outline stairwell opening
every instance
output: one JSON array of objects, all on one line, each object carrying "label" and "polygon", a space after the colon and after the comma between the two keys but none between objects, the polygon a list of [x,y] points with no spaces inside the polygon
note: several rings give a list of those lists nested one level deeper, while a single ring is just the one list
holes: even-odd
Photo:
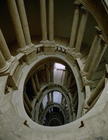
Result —
[{"label": "stairwell opening", "polygon": [[47,61],[39,63],[32,72],[30,72],[25,84],[23,98],[24,105],[26,112],[31,119],[35,122],[41,125],[48,126],[57,126],[64,125],[71,122],[76,120],[78,118],[79,106],[79,100],[78,89],[76,79],[74,74],[72,70],[69,66],[69,65],[62,61],[58,60],[49,60],[51,61]]}]

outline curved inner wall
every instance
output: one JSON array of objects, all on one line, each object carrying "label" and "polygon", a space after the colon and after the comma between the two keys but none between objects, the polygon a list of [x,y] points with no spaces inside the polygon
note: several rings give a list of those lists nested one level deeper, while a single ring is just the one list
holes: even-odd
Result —
[{"label": "curved inner wall", "polygon": [[[54,60],[50,58],[50,59],[49,63],[48,60],[45,62],[39,64],[33,68],[32,67],[32,72],[29,73],[24,88],[24,106],[26,111],[28,115],[33,121],[38,123],[42,125],[50,126],[63,125],[67,123],[71,122],[77,119],[78,111],[78,106],[80,97],[78,97],[78,92],[77,85],[75,77],[76,77],[72,71],[72,69],[64,62],[58,59],[59,60]],[[54,120],[57,120],[58,123],[54,123]]]}]

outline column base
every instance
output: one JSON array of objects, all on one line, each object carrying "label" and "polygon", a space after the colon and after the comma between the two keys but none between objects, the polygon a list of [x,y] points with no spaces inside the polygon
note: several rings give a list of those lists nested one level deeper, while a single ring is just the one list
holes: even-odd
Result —
[{"label": "column base", "polygon": [[45,40],[43,40],[39,42],[45,46],[50,46],[54,47],[56,45],[55,40],[50,41],[48,40],[43,41]]},{"label": "column base", "polygon": [[81,53],[78,53],[78,52],[74,54],[74,58],[80,58],[81,57]]},{"label": "column base", "polygon": [[88,104],[86,102],[83,109],[83,113],[86,114],[89,110],[90,106],[86,105]]},{"label": "column base", "polygon": [[53,41],[49,41],[49,45],[53,47],[57,45],[56,44],[55,40],[51,40]]},{"label": "column base", "polygon": [[13,57],[12,55],[11,57],[8,61],[8,63],[12,63],[15,59],[14,55]]},{"label": "column base", "polygon": [[73,53],[75,53],[75,48],[68,47],[68,49],[67,50]]},{"label": "column base", "polygon": [[81,53],[79,52],[77,52],[75,48],[68,48],[68,50],[67,50],[69,54],[70,54],[75,58],[80,58],[81,57]]},{"label": "column base", "polygon": [[8,75],[13,68],[13,64],[16,62],[17,58],[13,56],[11,56],[11,58],[6,62],[6,66],[4,68],[0,69],[0,75]]},{"label": "column base", "polygon": [[6,71],[8,71],[9,67],[10,66],[8,62],[6,62],[6,65],[1,69],[0,70],[0,75],[6,75]]},{"label": "column base", "polygon": [[77,50],[76,49],[75,47],[75,56],[76,58],[80,58],[81,57],[81,53]]},{"label": "column base", "polygon": [[80,72],[83,77],[87,76],[89,74],[87,73],[88,72],[82,71]]},{"label": "column base", "polygon": [[34,44],[30,43],[32,44],[30,44],[23,48],[18,49],[18,52],[24,53],[31,52],[32,49],[33,51]]},{"label": "column base", "polygon": [[67,50],[67,52],[71,55],[75,55],[75,48],[72,48],[68,47]]},{"label": "column base", "polygon": [[49,42],[49,40],[42,40],[39,42],[45,46],[48,46]]},{"label": "column base", "polygon": [[89,85],[89,86],[94,84],[95,83],[91,80],[89,80],[85,77],[82,78],[84,85],[85,87],[85,85]]}]

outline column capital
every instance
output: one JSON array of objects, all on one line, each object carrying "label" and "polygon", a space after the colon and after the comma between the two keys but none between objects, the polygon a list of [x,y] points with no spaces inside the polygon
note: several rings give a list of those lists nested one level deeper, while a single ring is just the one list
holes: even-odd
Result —
[{"label": "column capital", "polygon": [[102,47],[103,46],[105,46],[103,47],[108,46],[108,44],[107,44],[105,39],[104,38],[103,34],[100,34],[98,35],[101,40]]},{"label": "column capital", "polygon": [[102,33],[102,30],[97,26],[95,26],[97,36],[101,41],[100,42],[102,47],[106,47],[107,45],[107,44]]},{"label": "column capital", "polygon": [[96,32],[98,36],[102,35],[102,30],[97,26],[95,26]]},{"label": "column capital", "polygon": [[85,9],[87,8],[82,5],[81,6],[81,10],[83,14],[84,14],[88,13],[87,9]]},{"label": "column capital", "polygon": [[102,30],[97,26],[95,26],[96,32],[98,37],[101,41],[101,46],[103,47],[107,47],[108,45],[106,42],[102,33]]},{"label": "column capital", "polygon": [[75,6],[78,7],[82,5],[78,0],[75,0],[74,3]]}]

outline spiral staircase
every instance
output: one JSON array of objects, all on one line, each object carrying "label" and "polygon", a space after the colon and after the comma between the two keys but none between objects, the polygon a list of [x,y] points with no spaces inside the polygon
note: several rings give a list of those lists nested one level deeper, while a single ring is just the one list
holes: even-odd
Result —
[{"label": "spiral staircase", "polygon": [[0,3],[0,68],[0,140],[57,140],[108,140],[108,106],[108,85],[107,81],[108,75],[108,48],[107,50],[108,42],[108,5],[107,0],[74,0],[58,0],[40,0],[36,1],[24,0],[1,0]]}]

